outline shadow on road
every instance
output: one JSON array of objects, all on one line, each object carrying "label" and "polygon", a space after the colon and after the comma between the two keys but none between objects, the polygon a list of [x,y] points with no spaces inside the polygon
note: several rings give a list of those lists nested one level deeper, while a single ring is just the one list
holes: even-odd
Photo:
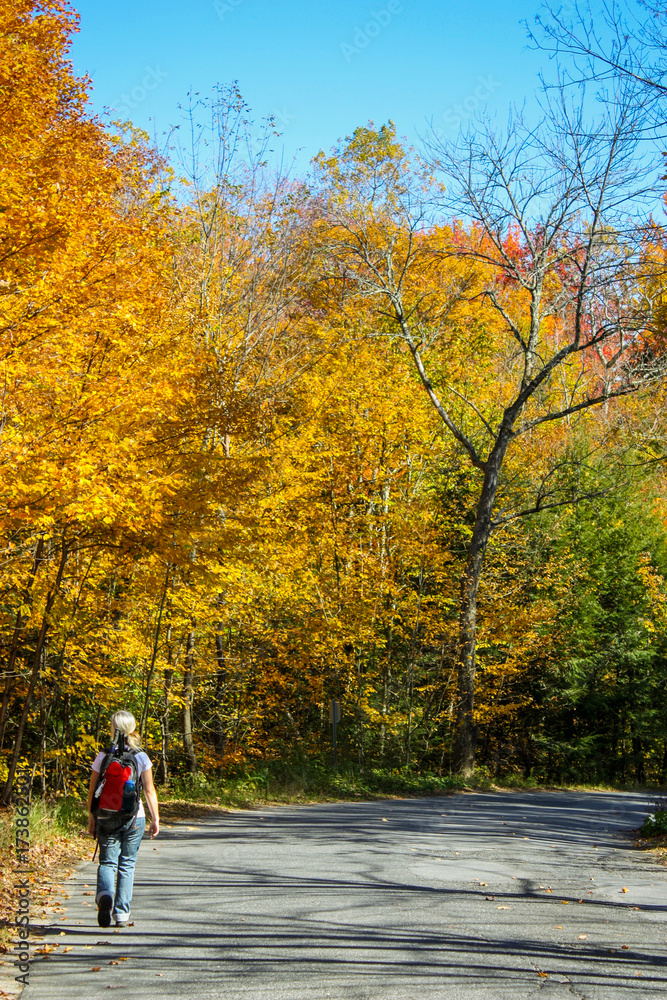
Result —
[{"label": "shadow on road", "polygon": [[[559,850],[586,856],[597,846],[612,859],[627,854],[632,841],[617,832],[638,827],[646,811],[646,797],[608,794],[532,793],[515,795],[474,795],[443,798],[264,809],[167,829],[160,840],[175,847],[164,870],[156,854],[143,871],[140,862],[135,892],[142,900],[142,923],[97,948],[106,964],[125,958],[150,976],[167,971],[174,992],[178,984],[243,977],[261,991],[266,983],[303,984],[299,996],[308,997],[308,983],[331,981],[335,997],[336,983],[365,983],[364,989],[380,989],[386,984],[431,988],[464,982],[471,988],[516,986],[517,996],[529,996],[540,981],[573,983],[604,998],[667,995],[667,958],[664,948],[642,943],[640,919],[665,919],[667,902],[633,905],[556,892],[546,895],[527,877],[510,890],[426,884],[400,876],[382,860],[398,853],[405,863],[422,856],[407,853],[417,837],[424,852],[437,852],[443,837],[453,837],[473,850],[477,844],[502,843],[516,851],[534,850],[557,865]],[[93,953],[75,951],[50,957],[49,966],[85,975]],[[103,930],[68,926],[55,928],[60,940],[99,945]],[[634,943],[609,948],[606,924],[631,927]]]}]

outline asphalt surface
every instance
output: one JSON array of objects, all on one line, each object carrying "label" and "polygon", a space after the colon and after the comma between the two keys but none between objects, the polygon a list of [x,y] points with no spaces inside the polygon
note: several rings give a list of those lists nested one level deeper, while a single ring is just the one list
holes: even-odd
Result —
[{"label": "asphalt surface", "polygon": [[182,996],[239,1000],[483,1000],[667,998],[667,870],[634,848],[630,831],[642,824],[648,799],[631,793],[535,793],[461,794],[453,797],[261,809],[167,828],[156,841],[141,843],[131,915],[135,926],[117,932],[98,929],[93,891],[96,865],[85,863],[69,881],[67,913],[40,931],[48,946],[59,945],[46,959],[37,956],[23,1000],[98,1000],[116,988],[129,998]]}]

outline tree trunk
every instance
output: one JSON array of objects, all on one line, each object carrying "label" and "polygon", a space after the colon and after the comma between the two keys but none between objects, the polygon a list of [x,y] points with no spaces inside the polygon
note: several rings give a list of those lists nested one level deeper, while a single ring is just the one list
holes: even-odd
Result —
[{"label": "tree trunk", "polygon": [[482,573],[484,555],[491,532],[493,509],[498,487],[499,474],[511,436],[511,425],[507,424],[500,431],[494,447],[486,463],[483,486],[478,504],[475,525],[461,584],[461,597],[459,625],[458,699],[454,738],[454,767],[464,777],[470,777],[474,770],[477,730],[474,718],[474,692],[476,659],[477,596]]},{"label": "tree trunk", "polygon": [[414,691],[414,672],[416,657],[416,646],[420,623],[421,604],[423,593],[424,572],[423,551],[419,575],[419,592],[415,623],[414,623],[411,642],[411,647],[408,682],[408,720],[406,740],[406,766],[409,766],[411,761],[411,748],[412,726]]},{"label": "tree trunk", "polygon": [[364,771],[365,758],[364,735],[364,726],[362,702],[363,682],[363,675],[361,667],[361,652],[357,648],[356,655],[357,677],[357,698],[355,707],[357,726],[357,739],[358,759],[360,772]]},{"label": "tree trunk", "polygon": [[171,564],[167,564],[165,579],[163,589],[156,625],[149,668],[147,673],[145,698],[140,723],[140,734],[143,741],[144,733],[149,711],[150,697],[153,674],[154,673],[159,643],[161,624],[168,587],[171,568]]},{"label": "tree trunk", "polygon": [[13,752],[9,765],[8,774],[3,795],[3,803],[10,803],[13,781],[21,751],[25,727],[41,663],[42,650],[46,637],[48,626],[48,617],[56,596],[59,590],[67,558],[68,548],[63,538],[60,562],[56,578],[52,587],[47,596],[41,627],[37,639],[30,681],[18,727]]},{"label": "tree trunk", "polygon": [[635,781],[640,784],[645,783],[644,752],[643,742],[640,737],[632,736],[632,748],[634,763]]},{"label": "tree trunk", "polygon": [[215,634],[215,647],[217,667],[215,695],[215,721],[214,738],[216,748],[221,755],[224,751],[225,745],[224,716],[223,700],[226,689],[227,669],[224,648],[224,642],[222,634]]},{"label": "tree trunk", "polygon": [[3,694],[2,705],[0,711],[0,751],[2,750],[4,743],[8,710],[9,698],[12,686],[11,679],[11,675],[8,673],[6,677],[5,686]]},{"label": "tree trunk", "polygon": [[411,748],[412,724],[414,693],[414,659],[411,657],[408,676],[408,713],[406,739],[406,746],[405,757],[406,767],[409,767],[411,760]]},{"label": "tree trunk", "polygon": [[194,748],[192,732],[192,706],[194,694],[193,683],[193,666],[195,634],[193,628],[188,634],[186,642],[185,665],[183,677],[183,707],[182,711],[183,745],[189,773],[193,774],[197,773],[197,760]]},{"label": "tree trunk", "polygon": [[[0,751],[3,747],[5,734],[8,706],[11,689],[15,663],[18,652],[19,640],[23,625],[23,617],[19,609],[16,616],[16,621],[9,652],[7,666],[5,672],[6,676],[5,687],[3,694],[2,706],[0,710]],[[44,539],[40,538],[36,545],[28,581],[23,593],[23,604],[31,604],[31,590],[37,572],[41,564],[44,546]]]},{"label": "tree trunk", "polygon": [[64,700],[64,716],[61,749],[63,750],[70,745],[70,729],[71,707],[71,692],[66,692]]},{"label": "tree trunk", "polygon": [[169,716],[170,708],[170,694],[173,675],[173,669],[169,668],[164,670],[164,710],[160,720],[161,726],[161,754],[157,774],[158,782],[163,785],[168,785],[168,759],[170,736]]},{"label": "tree trunk", "polygon": [[389,708],[389,704],[391,685],[392,651],[393,629],[390,624],[388,631],[386,659],[383,675],[382,710],[382,714],[383,720],[381,724],[380,735],[380,755],[384,758],[386,734],[386,718]]},{"label": "tree trunk", "polygon": [[41,794],[44,798],[46,794],[46,766],[45,761],[46,739],[46,733],[48,717],[44,689],[42,685],[40,704],[40,765],[41,787]]}]

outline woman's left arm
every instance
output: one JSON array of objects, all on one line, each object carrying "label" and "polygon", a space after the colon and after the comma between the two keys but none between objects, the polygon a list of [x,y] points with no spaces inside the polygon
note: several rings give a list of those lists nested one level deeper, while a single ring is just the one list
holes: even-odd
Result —
[{"label": "woman's left arm", "polygon": [[90,778],[89,789],[87,806],[88,810],[88,827],[90,835],[95,837],[95,818],[91,811],[93,797],[99,773],[93,770]]},{"label": "woman's left arm", "polygon": [[147,770],[142,772],[141,779],[151,817],[151,824],[149,828],[149,833],[152,840],[159,832],[159,813],[157,797],[153,778],[152,767]]}]

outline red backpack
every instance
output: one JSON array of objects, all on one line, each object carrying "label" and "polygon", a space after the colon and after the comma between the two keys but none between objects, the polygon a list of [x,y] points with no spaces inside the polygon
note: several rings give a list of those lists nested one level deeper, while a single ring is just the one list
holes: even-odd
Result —
[{"label": "red backpack", "polygon": [[114,834],[136,817],[140,804],[141,778],[136,759],[137,751],[127,748],[121,749],[113,743],[102,763],[95,788],[91,809],[96,821],[96,836]]}]

